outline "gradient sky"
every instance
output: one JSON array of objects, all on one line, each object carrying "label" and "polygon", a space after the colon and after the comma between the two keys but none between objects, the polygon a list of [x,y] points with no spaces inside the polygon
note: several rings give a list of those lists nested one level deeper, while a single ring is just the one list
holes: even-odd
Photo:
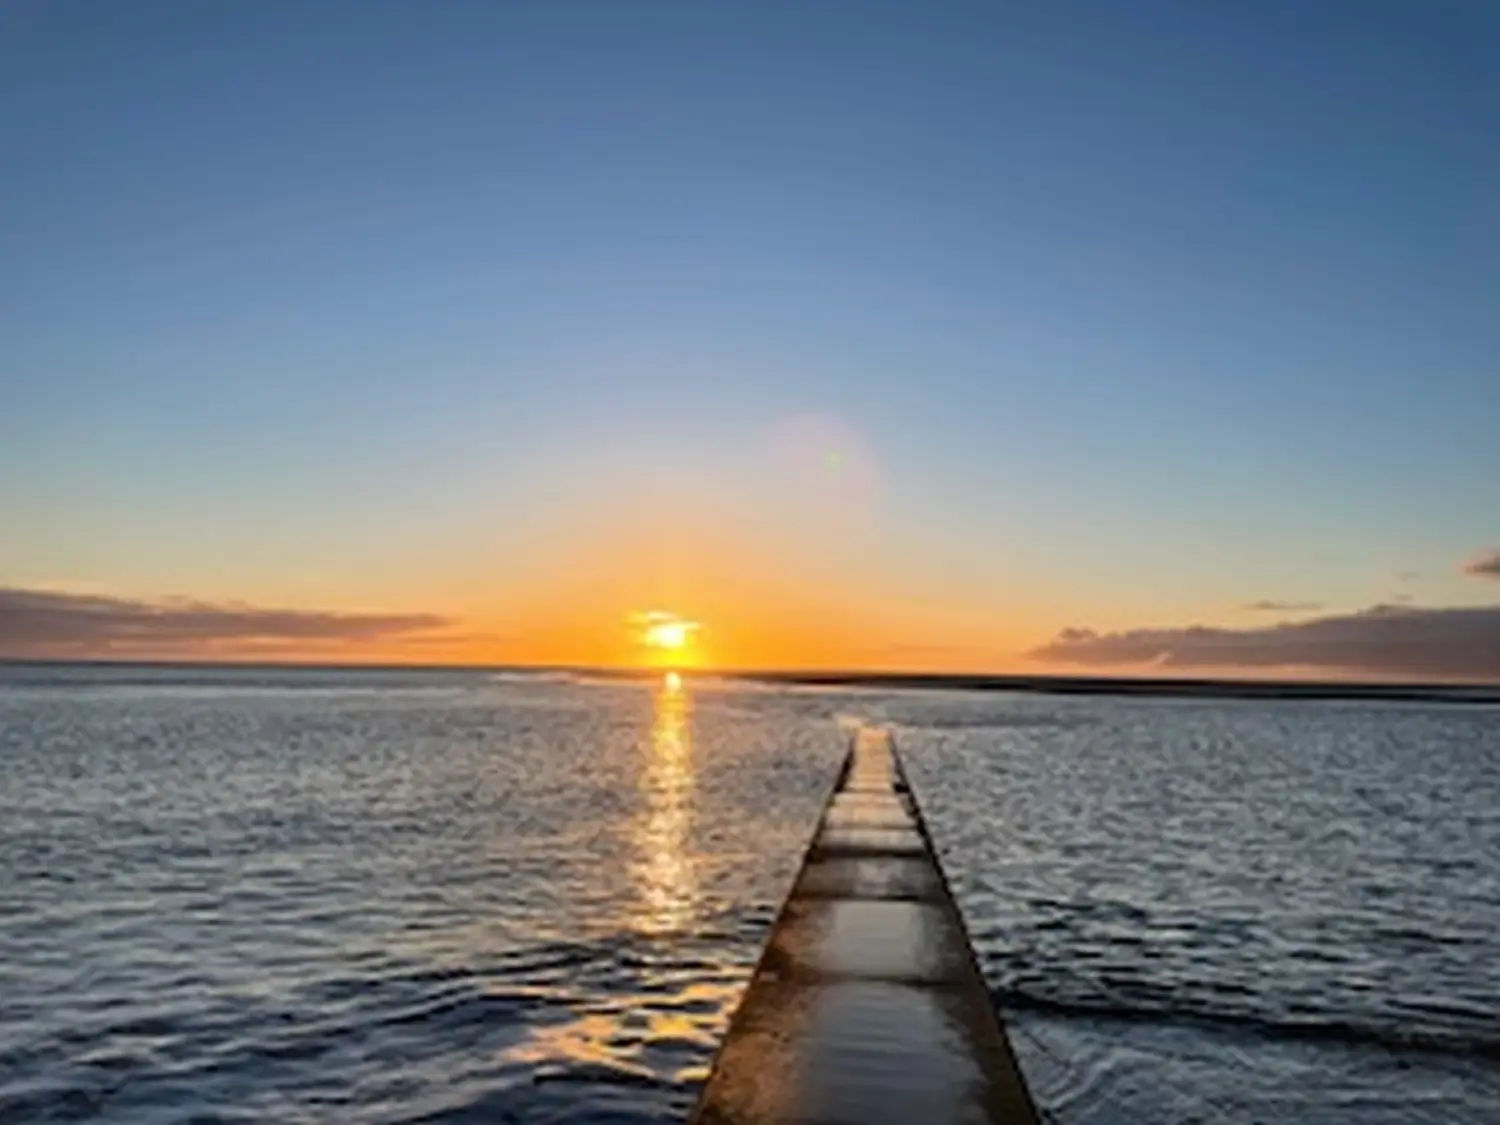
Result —
[{"label": "gradient sky", "polygon": [[[1489,610],[1500,588],[1479,561],[1500,537],[1500,4],[1466,2],[1043,3],[172,3],[0,1],[0,588],[74,612],[145,620],[109,638],[0,632],[0,650],[590,662],[630,661],[629,614],[667,609],[702,621],[700,659],[719,664],[1020,669],[1065,658],[1059,630],[1249,629],[1383,605]],[[288,632],[243,623],[259,609],[287,610],[302,624]],[[151,633],[171,615],[198,614],[186,636]]]}]

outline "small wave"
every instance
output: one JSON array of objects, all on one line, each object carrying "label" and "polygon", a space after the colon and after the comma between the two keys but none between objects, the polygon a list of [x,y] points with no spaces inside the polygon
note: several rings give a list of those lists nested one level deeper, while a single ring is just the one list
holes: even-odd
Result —
[{"label": "small wave", "polygon": [[590,1083],[608,1086],[669,1090],[675,1088],[676,1083],[643,1068],[630,1066],[617,1061],[595,1061],[567,1064],[546,1064],[537,1067],[530,1078],[534,1086],[552,1083]]},{"label": "small wave", "polygon": [[583,682],[584,678],[578,674],[570,671],[556,670],[532,670],[513,669],[488,672],[485,677],[487,682],[501,684],[537,684],[541,683],[562,684],[575,684]]},{"label": "small wave", "polygon": [[1020,1009],[1064,1016],[1134,1022],[1186,1024],[1211,1028],[1237,1029],[1264,1037],[1385,1047],[1392,1050],[1442,1054],[1500,1061],[1500,1038],[1427,1028],[1403,1028],[1326,1018],[1275,1019],[1247,1012],[1234,1012],[1187,1005],[1121,1004],[1105,1000],[1060,998],[1018,989],[993,991],[994,1000],[1001,1009]]},{"label": "small wave", "polygon": [[1067,730],[1098,725],[1098,719],[1091,716],[1078,716],[1034,714],[965,716],[959,715],[903,716],[892,720],[889,724],[898,735],[902,732],[916,733],[950,731],[972,732],[1010,730]]},{"label": "small wave", "polygon": [[480,991],[469,986],[446,994],[428,997],[400,1010],[391,1012],[376,1021],[379,1026],[392,1027],[416,1025],[429,1026],[438,1031],[450,1031],[468,1025],[480,1025],[512,1021],[533,1008],[536,1001],[530,997]]}]

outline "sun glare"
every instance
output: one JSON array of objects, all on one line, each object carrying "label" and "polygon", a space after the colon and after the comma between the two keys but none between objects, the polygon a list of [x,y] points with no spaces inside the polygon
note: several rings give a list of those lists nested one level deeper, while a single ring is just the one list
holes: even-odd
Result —
[{"label": "sun glare", "polygon": [[645,642],[653,647],[669,650],[681,649],[687,642],[689,630],[687,622],[670,621],[654,624],[648,627],[644,636]]},{"label": "sun glare", "polygon": [[671,613],[654,611],[637,616],[636,620],[639,641],[642,646],[661,657],[677,660],[685,656],[692,646],[693,638],[699,627],[698,623]]}]

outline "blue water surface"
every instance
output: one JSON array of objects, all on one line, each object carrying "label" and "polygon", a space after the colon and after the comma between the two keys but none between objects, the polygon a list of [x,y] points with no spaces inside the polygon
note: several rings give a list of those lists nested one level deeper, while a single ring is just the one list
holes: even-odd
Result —
[{"label": "blue water surface", "polygon": [[1064,1123],[1500,1121],[1500,711],[1490,707],[1044,698],[1028,695],[796,691],[690,680],[684,686],[480,672],[0,667],[0,1122],[469,1122],[664,1123],[684,1120],[826,796],[851,721],[891,722],[1029,1079],[1048,1113]]}]

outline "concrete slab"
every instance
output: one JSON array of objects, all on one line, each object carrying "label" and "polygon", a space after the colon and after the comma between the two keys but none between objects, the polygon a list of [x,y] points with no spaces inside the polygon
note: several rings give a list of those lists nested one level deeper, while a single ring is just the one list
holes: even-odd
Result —
[{"label": "concrete slab", "polygon": [[928,849],[921,835],[913,828],[872,828],[859,826],[827,825],[819,835],[814,846],[817,854],[845,853],[922,855]]},{"label": "concrete slab", "polygon": [[911,828],[915,826],[914,819],[904,800],[890,795],[870,793],[840,793],[828,806],[824,815],[824,826],[884,828]]},{"label": "concrete slab", "polygon": [[773,945],[794,971],[826,978],[861,977],[906,982],[943,983],[956,981],[963,967],[961,943],[956,942],[947,913],[936,903],[894,900],[813,900],[793,900],[773,937]]},{"label": "concrete slab", "polygon": [[941,890],[938,878],[925,856],[900,856],[835,854],[809,857],[794,893],[801,898],[901,899],[935,901]]}]

